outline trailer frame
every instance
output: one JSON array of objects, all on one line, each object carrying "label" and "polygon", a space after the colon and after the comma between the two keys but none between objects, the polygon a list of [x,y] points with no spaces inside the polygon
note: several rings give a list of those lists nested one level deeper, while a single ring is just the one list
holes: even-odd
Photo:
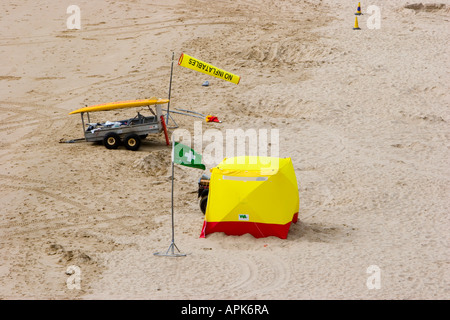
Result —
[{"label": "trailer frame", "polygon": [[[156,112],[152,110],[151,105],[146,105],[152,114],[151,116],[144,116],[138,111],[135,117],[123,120],[111,121],[92,123],[88,112],[81,112],[81,119],[83,130],[84,140],[88,142],[102,142],[105,147],[109,149],[116,149],[123,143],[127,149],[134,151],[138,150],[141,144],[141,140],[146,138],[150,134],[158,134],[164,132],[167,136],[164,120],[162,113],[161,105],[155,103]],[[85,113],[87,117],[87,122],[85,122]]]}]

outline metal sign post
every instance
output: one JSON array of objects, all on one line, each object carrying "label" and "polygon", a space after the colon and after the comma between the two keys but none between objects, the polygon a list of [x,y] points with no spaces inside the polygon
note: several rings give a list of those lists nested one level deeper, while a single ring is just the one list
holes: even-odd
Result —
[{"label": "metal sign post", "polygon": [[[174,56],[174,52],[172,52],[171,70],[170,77],[169,88],[168,99],[169,101],[167,107],[167,113],[165,123],[166,121],[166,126],[171,129],[175,129],[178,128],[178,124],[175,121],[170,114],[170,110],[169,112],[170,106],[171,92],[173,73]],[[169,127],[169,118],[173,120],[174,125],[173,127]]]},{"label": "metal sign post", "polygon": [[166,125],[168,125],[169,119],[170,100],[171,98],[171,88],[172,84],[173,70],[174,56],[174,52],[172,52],[171,70],[170,77],[169,88],[168,99],[169,101],[167,107]]},{"label": "metal sign post", "polygon": [[[172,240],[170,245],[166,252],[158,252],[154,253],[154,255],[159,256],[180,257],[186,256],[186,254],[181,253],[177,246],[176,245],[174,239],[174,153],[174,142],[172,138],[172,181],[171,202],[171,208],[172,230]],[[177,252],[174,252],[176,248]]]}]

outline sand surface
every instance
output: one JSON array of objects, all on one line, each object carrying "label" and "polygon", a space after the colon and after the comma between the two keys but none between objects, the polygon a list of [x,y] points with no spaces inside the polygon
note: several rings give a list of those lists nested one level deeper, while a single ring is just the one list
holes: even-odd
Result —
[{"label": "sand surface", "polygon": [[[155,1],[75,1],[81,11],[81,30],[67,30],[67,8],[73,1],[3,1],[0,5],[0,113],[0,299],[450,299],[449,284],[450,77],[449,72],[450,2],[439,5],[376,0],[361,3],[364,15],[359,17],[360,32],[353,29],[357,2],[341,1],[246,0],[226,1],[185,0]],[[279,129],[279,156],[292,158],[299,186],[300,208],[298,224],[292,225],[287,240],[272,237],[257,239],[248,234],[238,237],[216,233],[200,240],[203,219],[196,193],[201,170],[183,167],[175,167],[175,242],[186,258],[155,257],[152,253],[167,250],[171,240],[170,189],[170,152],[162,134],[148,137],[139,151],[111,150],[90,142],[60,144],[59,139],[82,138],[81,117],[67,113],[80,107],[112,101],[168,96],[172,51],[176,58],[183,52],[242,76],[239,86],[175,65],[173,75],[171,106],[218,116],[222,123],[202,123],[202,129]],[[367,6],[376,4],[381,10],[381,28],[369,30]],[[67,286],[68,266],[78,266],[81,280],[79,289]],[[379,289],[367,287],[371,265],[381,271]],[[193,132],[195,118],[173,115],[180,128]],[[109,114],[120,119],[135,112],[122,110]],[[206,79],[210,87],[201,86]]]}]

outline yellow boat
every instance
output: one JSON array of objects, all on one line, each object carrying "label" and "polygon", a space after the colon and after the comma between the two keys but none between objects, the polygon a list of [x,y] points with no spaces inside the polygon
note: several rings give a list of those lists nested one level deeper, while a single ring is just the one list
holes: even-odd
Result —
[{"label": "yellow boat", "polygon": [[68,114],[87,113],[87,112],[106,111],[115,109],[128,108],[137,107],[151,105],[161,104],[165,104],[170,101],[167,99],[163,99],[149,98],[151,99],[131,100],[114,102],[84,107],[74,111],[73,111]]}]

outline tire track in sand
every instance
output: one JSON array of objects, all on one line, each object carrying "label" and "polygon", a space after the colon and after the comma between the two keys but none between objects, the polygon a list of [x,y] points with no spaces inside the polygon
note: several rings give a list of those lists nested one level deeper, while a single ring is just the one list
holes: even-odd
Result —
[{"label": "tire track in sand", "polygon": [[[128,206],[125,208],[114,208],[108,211],[99,211],[82,204],[79,202],[57,194],[53,192],[48,191],[48,187],[44,187],[45,183],[36,179],[24,178],[0,174],[1,179],[10,179],[16,181],[24,181],[43,185],[38,187],[32,187],[6,184],[0,181],[2,188],[10,189],[19,191],[24,190],[24,191],[37,193],[54,199],[62,203],[66,204],[79,210],[77,213],[70,213],[66,216],[41,219],[30,221],[8,223],[0,226],[0,230],[5,230],[17,228],[21,228],[30,226],[30,230],[16,231],[5,235],[0,238],[6,238],[15,235],[20,235],[34,232],[45,229],[55,230],[67,227],[71,227],[73,222],[68,220],[79,219],[93,218],[97,224],[100,223],[132,218],[136,219],[143,218],[148,218],[144,210],[137,208],[131,208]],[[92,222],[75,222],[76,226]],[[45,227],[37,228],[41,225],[48,225]],[[112,215],[117,215],[117,217],[109,217]],[[123,229],[128,229],[125,225]],[[104,219],[95,219],[100,217]]]},{"label": "tire track in sand", "polygon": [[[287,286],[291,277],[291,267],[284,262],[280,257],[265,253],[261,254],[261,251],[253,252],[244,253],[249,256],[240,255],[231,260],[221,256],[208,256],[208,267],[200,281],[214,282],[211,286],[213,287],[214,299],[232,299],[238,297],[242,299],[248,299],[263,298],[267,294],[273,294],[274,291],[281,290]],[[199,259],[203,261],[205,256],[197,256],[190,262],[193,268],[187,267],[184,269],[176,268],[174,271],[174,277],[172,283],[166,283],[166,285],[176,287],[176,292],[168,295],[174,299],[205,299],[205,293],[198,293],[196,282],[200,279],[195,275],[191,274],[192,270],[195,270],[194,266],[199,264]],[[163,295],[167,296],[167,292]]]}]

